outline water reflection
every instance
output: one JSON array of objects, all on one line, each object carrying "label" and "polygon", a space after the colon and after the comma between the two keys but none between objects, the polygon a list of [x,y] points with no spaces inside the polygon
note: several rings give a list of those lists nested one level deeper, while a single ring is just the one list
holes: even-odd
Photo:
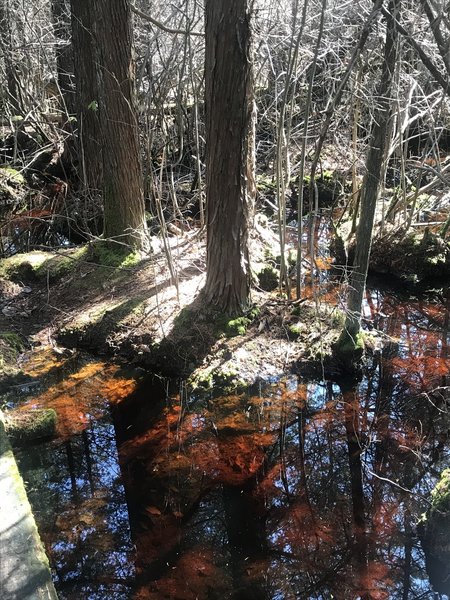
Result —
[{"label": "water reflection", "polygon": [[15,451],[36,517],[41,535],[49,557],[59,597],[63,599],[124,599],[130,597],[130,588],[134,579],[134,550],[130,533],[128,511],[118,461],[114,430],[109,408],[137,386],[134,379],[121,373],[118,367],[90,361],[80,354],[65,360],[59,357],[57,366],[48,350],[34,354],[24,366],[28,375],[38,378],[41,393],[25,402],[20,407],[41,406],[54,408],[58,414],[58,438],[51,443]]},{"label": "water reflection", "polygon": [[[174,391],[144,384],[135,393],[129,379],[108,369],[78,368],[84,377],[66,378],[61,393],[74,396],[86,419],[81,430],[62,433],[59,442],[34,449],[21,459],[56,576],[61,598],[212,599],[394,599],[434,598],[424,567],[424,557],[415,529],[439,473],[450,465],[448,404],[446,398],[449,368],[448,341],[448,296],[435,295],[424,301],[368,290],[365,311],[368,326],[380,328],[394,339],[384,351],[375,353],[363,380],[356,385],[346,381],[308,381],[299,376],[257,388],[252,393],[216,398],[188,396],[183,386]],[[55,402],[56,390],[49,386],[43,397]],[[87,390],[96,390],[97,401],[86,403]],[[85,393],[75,382],[86,381]]]}]

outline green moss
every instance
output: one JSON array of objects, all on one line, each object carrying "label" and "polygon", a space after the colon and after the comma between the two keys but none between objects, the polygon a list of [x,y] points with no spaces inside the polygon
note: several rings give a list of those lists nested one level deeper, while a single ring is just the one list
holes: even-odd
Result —
[{"label": "green moss", "polygon": [[132,252],[127,248],[102,242],[98,242],[91,248],[92,256],[92,260],[100,265],[110,267],[114,267],[118,269],[125,268],[129,268],[135,265],[140,261],[140,257],[138,253]]},{"label": "green moss", "polygon": [[13,280],[18,279],[28,280],[35,278],[35,269],[40,265],[48,258],[48,254],[40,251],[34,251],[24,254],[18,254],[0,261],[0,277]]},{"label": "green moss", "polygon": [[335,307],[333,307],[329,312],[330,325],[333,329],[337,329],[341,330],[344,326],[346,317],[344,311],[341,310]]},{"label": "green moss", "polygon": [[274,192],[276,188],[276,183],[274,177],[263,174],[259,174],[256,178],[257,189],[261,191]]},{"label": "green moss", "polygon": [[260,307],[256,306],[254,306],[248,311],[247,316],[247,317],[252,321],[259,317],[261,313],[261,311]]},{"label": "green moss", "polygon": [[432,509],[442,512],[450,512],[450,468],[442,471],[441,477],[439,481],[431,493],[432,503]]},{"label": "green moss", "polygon": [[450,549],[448,541],[450,534],[450,469],[446,469],[442,473],[439,481],[431,493],[431,506],[418,522],[417,529],[426,558],[426,567],[432,586],[435,591],[448,596],[450,592]]},{"label": "green moss", "polygon": [[224,328],[224,332],[227,337],[233,337],[239,335],[243,335],[247,332],[247,328],[251,321],[251,319],[244,317],[238,317],[238,318],[230,320],[227,322]]},{"label": "green moss", "polygon": [[24,280],[47,279],[54,281],[68,274],[77,266],[79,262],[87,253],[87,246],[74,249],[62,250],[56,254],[51,252],[34,251],[22,254],[18,254],[0,261],[0,277],[12,280]]},{"label": "green moss", "polygon": [[8,166],[0,167],[0,179],[7,179],[9,183],[12,183],[18,185],[26,185],[26,181],[24,177],[20,172],[13,168]]},{"label": "green moss", "polygon": [[[245,334],[250,323],[260,315],[260,308],[254,306],[243,315],[238,317],[230,318],[231,316],[213,311],[207,312],[202,312],[202,319],[205,323],[210,325],[216,336],[224,335],[228,337],[232,337]],[[176,318],[177,328],[185,326],[190,327],[198,318],[198,312],[185,307]]]},{"label": "green moss", "polygon": [[197,321],[197,312],[188,306],[185,306],[174,319],[174,327],[181,330],[185,328],[191,327],[193,322]]},{"label": "green moss", "polygon": [[227,337],[233,337],[239,335],[245,335],[248,327],[254,319],[258,317],[260,313],[260,309],[258,307],[254,307],[248,311],[245,316],[241,316],[224,322],[223,331]]},{"label": "green moss", "polygon": [[292,324],[288,326],[288,335],[289,339],[293,340],[298,339],[302,332],[301,325],[297,323],[298,324]]},{"label": "green moss", "polygon": [[347,330],[344,330],[333,348],[334,355],[342,362],[348,366],[357,363],[361,358],[364,352],[364,335],[361,331],[355,336],[350,335]]},{"label": "green moss", "polygon": [[233,393],[244,388],[245,384],[239,378],[237,372],[232,369],[224,370],[226,369],[220,369],[222,370],[212,373],[212,384],[213,388],[216,392],[220,394]]},{"label": "green moss", "polygon": [[202,370],[198,372],[188,380],[189,387],[198,392],[207,392],[212,393],[216,396],[227,394],[235,393],[244,389],[246,386],[245,382],[239,379],[237,371],[231,368],[221,368],[216,370]]}]

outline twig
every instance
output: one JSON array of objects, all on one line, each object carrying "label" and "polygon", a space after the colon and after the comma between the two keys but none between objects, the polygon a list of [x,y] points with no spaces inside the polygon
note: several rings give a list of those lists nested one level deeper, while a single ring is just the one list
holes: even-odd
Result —
[{"label": "twig", "polygon": [[205,34],[203,32],[182,30],[174,29],[168,27],[159,21],[155,19],[146,13],[145,13],[132,4],[130,6],[132,11],[143,19],[149,22],[163,31],[173,34],[178,35],[191,35],[201,37],[205,37]]}]

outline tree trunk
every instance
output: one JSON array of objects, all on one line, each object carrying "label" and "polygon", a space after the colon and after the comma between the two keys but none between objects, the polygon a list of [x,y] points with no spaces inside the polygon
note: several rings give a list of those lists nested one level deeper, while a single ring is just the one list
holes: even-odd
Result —
[{"label": "tree trunk", "polygon": [[374,115],[374,121],[368,154],[366,160],[366,171],[361,192],[361,212],[356,235],[356,247],[353,268],[350,279],[350,289],[348,301],[348,310],[345,326],[344,337],[355,345],[360,328],[363,297],[368,270],[374,220],[381,181],[382,168],[386,150],[388,126],[390,117],[392,80],[397,56],[397,34],[394,25],[394,17],[399,14],[400,0],[391,0],[389,7],[389,13],[386,17],[387,21],[387,27],[385,47],[381,78],[378,92],[375,98],[377,105]]},{"label": "tree trunk", "polygon": [[137,123],[134,94],[134,67],[132,59],[132,35],[130,6],[128,0],[92,0],[92,18],[98,52],[98,72],[100,84],[99,109],[103,147],[104,237],[137,250],[146,250],[148,241],[143,194]]},{"label": "tree trunk", "polygon": [[90,0],[71,0],[72,46],[73,44],[74,68],[76,84],[76,105],[78,138],[79,171],[83,191],[96,190],[101,189],[103,178],[102,144],[98,109],[99,91],[95,63],[95,50],[92,29],[91,4]]},{"label": "tree trunk", "polygon": [[206,53],[205,74],[206,96],[206,132],[207,246],[207,277],[204,295],[207,303],[228,314],[244,312],[249,306],[251,280],[248,245],[248,231],[255,193],[254,168],[254,143],[253,74],[251,48],[250,6],[248,0],[206,0]]}]

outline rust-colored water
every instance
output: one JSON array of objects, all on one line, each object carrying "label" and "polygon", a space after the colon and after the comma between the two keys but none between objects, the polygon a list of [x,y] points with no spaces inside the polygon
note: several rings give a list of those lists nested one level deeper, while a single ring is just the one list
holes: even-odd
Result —
[{"label": "rust-colored water", "polygon": [[434,598],[425,569],[423,553],[416,532],[417,519],[427,509],[427,499],[439,473],[450,465],[448,408],[444,399],[450,365],[447,298],[435,293],[420,300],[371,289],[367,294],[365,309],[366,326],[384,330],[395,341],[381,353],[376,353],[361,382],[355,385],[348,381],[310,381],[298,376],[263,384],[246,394],[212,398],[188,396],[184,387],[146,381],[136,387],[135,380],[115,367],[92,362],[79,364],[62,382],[49,385],[31,402],[53,406],[62,416],[61,437],[54,443],[29,450],[22,459],[61,598],[214,600],[226,598],[282,600],[317,598],[345,600]]}]

